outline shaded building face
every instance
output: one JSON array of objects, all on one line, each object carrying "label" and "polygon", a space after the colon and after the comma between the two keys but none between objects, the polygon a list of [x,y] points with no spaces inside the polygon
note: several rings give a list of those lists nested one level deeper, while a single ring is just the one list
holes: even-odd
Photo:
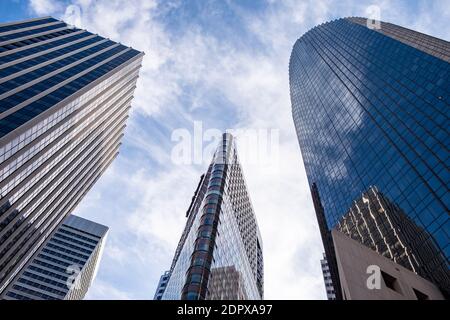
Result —
[{"label": "shaded building face", "polygon": [[450,177],[448,172],[449,162],[448,152],[449,144],[448,121],[450,113],[450,47],[448,42],[387,23],[381,23],[381,29],[369,29],[362,18],[347,18],[333,21],[316,27],[305,34],[295,43],[291,56],[289,70],[292,112],[305,167],[315,203],[327,255],[330,259],[326,241],[329,237],[326,232],[336,226],[341,219],[353,206],[352,202],[373,186],[377,186],[388,199],[402,210],[403,214],[413,223],[424,231],[419,236],[428,238],[423,243],[433,243],[434,250],[430,250],[428,257],[421,262],[423,270],[433,273],[448,268],[450,226],[448,188]]},{"label": "shaded building face", "polygon": [[43,18],[0,25],[0,293],[51,233],[76,206],[117,155],[135,86],[143,54],[130,48],[84,30],[71,27],[53,18]]},{"label": "shaded building face", "polygon": [[232,136],[224,133],[222,140],[206,173],[202,176],[199,184],[187,213],[187,223],[177,248],[170,272],[170,277],[162,299],[184,299],[193,300],[216,299],[263,299],[263,268],[262,243],[252,206],[250,200]]},{"label": "shaded building face", "polygon": [[335,229],[369,247],[381,255],[390,259],[408,269],[435,283],[439,283],[445,287],[450,287],[450,272],[446,265],[445,259],[426,230],[418,226],[404,213],[402,209],[392,202],[375,187],[371,187],[368,191],[363,193],[361,197],[353,202],[352,208],[340,219]]},{"label": "shaded building face", "polygon": [[[442,292],[437,285],[427,280],[415,273],[369,248],[359,242],[336,230],[331,230],[342,289],[342,295],[345,300],[444,300],[445,298]],[[368,272],[372,274],[372,278],[368,278]]]},{"label": "shaded building face", "polygon": [[12,300],[80,300],[84,298],[95,276],[98,267],[108,231],[107,227],[74,215],[70,215],[62,223],[22,270],[4,292],[1,299]]}]

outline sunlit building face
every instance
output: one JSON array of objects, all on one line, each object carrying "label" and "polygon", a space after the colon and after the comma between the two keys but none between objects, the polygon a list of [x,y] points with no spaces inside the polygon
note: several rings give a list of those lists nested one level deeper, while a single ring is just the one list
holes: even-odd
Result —
[{"label": "sunlit building face", "polygon": [[161,299],[175,300],[181,299],[194,300],[258,300],[263,298],[263,266],[262,243],[258,227],[237,154],[233,136],[229,134],[224,134],[207,171],[201,178],[190,207],[187,213],[187,222],[174,257],[170,272],[170,277]]},{"label": "sunlit building face", "polygon": [[42,18],[0,25],[0,294],[8,284],[58,225],[72,211],[117,155],[123,134],[143,54],[133,49],[52,18]]}]

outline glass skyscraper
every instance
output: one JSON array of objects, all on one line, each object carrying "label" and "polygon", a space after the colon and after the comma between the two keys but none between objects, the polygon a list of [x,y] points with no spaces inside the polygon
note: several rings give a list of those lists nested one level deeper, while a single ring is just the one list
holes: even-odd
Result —
[{"label": "glass skyscraper", "polygon": [[[290,88],[293,117],[330,269],[337,296],[339,291],[330,231],[355,212],[364,200],[380,196],[379,203],[367,208],[380,209],[379,216],[389,212],[388,216],[398,215],[398,220],[409,221],[398,238],[391,227],[381,227],[382,232],[372,239],[359,240],[383,252],[390,249],[398,252],[385,255],[406,265],[449,293],[450,220],[449,213],[449,155],[450,139],[448,130],[450,110],[450,43],[446,41],[388,23],[381,22],[378,29],[369,28],[366,19],[353,17],[340,19],[317,26],[298,39],[292,51],[289,68]],[[384,243],[383,232],[398,245]],[[374,235],[372,227],[365,227],[365,235]],[[409,250],[414,250],[416,261],[407,262],[411,255]],[[415,228],[421,232],[404,236]],[[383,204],[395,209],[382,211]],[[417,237],[424,248],[418,248]],[[387,223],[388,219],[372,221]]]},{"label": "glass skyscraper", "polygon": [[178,245],[169,273],[170,277],[162,295],[162,299],[177,300],[240,300],[244,299],[258,300],[263,298],[263,258],[261,237],[236,150],[234,137],[226,132],[223,136],[206,173],[201,177],[190,206],[186,214],[187,220],[185,228]]},{"label": "glass skyscraper", "polygon": [[9,283],[61,222],[76,206],[117,155],[142,60],[143,53],[84,30],[72,27],[61,21],[49,17],[10,23],[0,24],[0,294]]},{"label": "glass skyscraper", "polygon": [[1,299],[10,300],[80,300],[84,298],[96,274],[108,231],[108,227],[74,215],[69,215],[50,237],[11,283],[4,292]]}]

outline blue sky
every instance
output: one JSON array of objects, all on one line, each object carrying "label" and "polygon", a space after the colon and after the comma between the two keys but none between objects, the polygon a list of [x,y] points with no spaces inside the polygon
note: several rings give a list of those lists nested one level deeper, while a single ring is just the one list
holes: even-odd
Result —
[{"label": "blue sky", "polygon": [[325,293],[319,262],[323,250],[291,117],[289,96],[288,67],[289,55],[295,40],[315,25],[335,18],[355,15],[364,17],[367,7],[374,4],[379,6],[382,20],[396,23],[446,40],[450,40],[450,0],[409,1],[289,0],[283,1],[225,0],[221,1],[197,0],[182,1],[174,0],[51,0],[1,0],[0,5],[1,22],[47,15],[69,20],[68,5],[76,5],[81,14],[77,22],[81,27],[146,52],[129,122],[120,155],[79,206],[74,213],[110,226],[110,233],[98,274],[88,294],[88,299],[152,299],[160,274],[169,267],[185,221],[184,215],[202,171],[206,169],[209,159],[200,164],[182,166],[171,161],[171,151],[174,146],[171,135],[176,128],[193,129],[193,121],[201,121],[204,128],[278,129],[280,134],[278,162],[269,168],[256,164],[242,164],[264,243],[265,275],[265,296],[269,299],[325,299]]}]

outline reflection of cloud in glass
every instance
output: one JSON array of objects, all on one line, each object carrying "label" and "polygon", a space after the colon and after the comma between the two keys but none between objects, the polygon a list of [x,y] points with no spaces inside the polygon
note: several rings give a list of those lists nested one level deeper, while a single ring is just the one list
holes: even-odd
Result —
[{"label": "reflection of cloud in glass", "polygon": [[[448,154],[446,146],[450,138],[444,121],[450,116],[446,103],[450,98],[446,89],[449,80],[443,76],[450,71],[450,65],[446,62],[450,54],[449,42],[381,21],[381,29],[370,29],[366,27],[366,18],[344,18],[321,24],[306,33],[294,44],[289,67],[292,112],[309,182],[316,185],[315,193],[320,195],[320,200],[324,215],[324,224],[329,229],[333,228],[352,205],[352,201],[375,185],[394,203],[403,209],[404,215],[424,232],[417,232],[433,240],[428,248],[435,261],[420,261],[420,257],[404,248],[402,254],[389,254],[392,248],[382,242],[373,240],[381,251],[409,266],[413,271],[421,268],[439,269],[448,268],[444,262],[448,255],[449,238],[448,233],[450,221],[445,196],[448,190],[444,177],[448,167]],[[447,270],[443,270],[439,277],[444,278]],[[364,236],[369,238],[376,233],[372,232]],[[402,241],[396,242],[402,249]]]}]

